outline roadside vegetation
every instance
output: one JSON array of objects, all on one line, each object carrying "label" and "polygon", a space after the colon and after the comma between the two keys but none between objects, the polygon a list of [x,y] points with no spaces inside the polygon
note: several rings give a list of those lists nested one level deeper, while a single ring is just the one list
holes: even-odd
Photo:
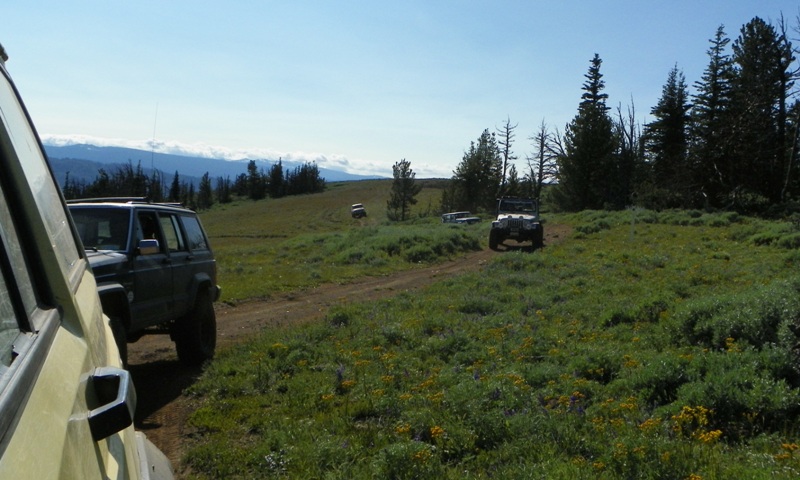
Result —
[{"label": "roadside vegetation", "polygon": [[[630,210],[610,213],[594,211],[547,217],[548,223],[570,224],[572,236],[533,253],[511,251],[497,254],[484,271],[447,279],[420,292],[371,303],[343,302],[318,323],[263,331],[250,342],[222,351],[188,393],[197,406],[188,423],[193,431],[185,461],[193,478],[677,478],[797,478],[800,474],[797,419],[800,412],[800,374],[798,360],[800,306],[799,231],[793,222],[759,220],[730,213]],[[354,238],[364,242],[354,265],[385,262],[383,246],[419,232],[414,225],[386,226],[379,224],[358,230],[295,236],[272,243],[294,255],[331,242],[330,256],[342,255]],[[489,231],[486,222],[475,227],[480,238]],[[422,240],[428,246],[438,245],[441,240]]]}]

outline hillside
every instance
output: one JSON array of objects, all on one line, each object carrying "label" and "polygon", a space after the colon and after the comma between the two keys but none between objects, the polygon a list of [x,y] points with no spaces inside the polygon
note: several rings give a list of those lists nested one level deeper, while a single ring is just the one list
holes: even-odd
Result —
[{"label": "hillside", "polygon": [[[177,170],[183,180],[196,183],[207,171],[211,178],[228,177],[232,180],[240,174],[245,173],[249,159],[231,160],[169,154],[119,147],[104,147],[82,144],[78,145],[61,146],[45,145],[45,149],[58,181],[63,182],[68,171],[71,179],[88,183],[95,179],[99,168],[112,169],[116,166],[131,163],[135,165],[139,164],[149,174],[154,169],[162,172],[165,178],[170,179]],[[321,177],[329,182],[373,179],[378,177],[353,174],[342,171],[319,167]],[[264,159],[254,159],[259,167],[266,171],[278,160]],[[299,162],[283,161],[284,171],[301,166]]]}]

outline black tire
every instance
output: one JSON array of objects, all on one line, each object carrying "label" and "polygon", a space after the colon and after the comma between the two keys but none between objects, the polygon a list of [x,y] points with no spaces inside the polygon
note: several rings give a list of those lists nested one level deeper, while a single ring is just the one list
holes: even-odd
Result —
[{"label": "black tire", "polygon": [[499,242],[498,241],[498,236],[496,231],[494,230],[490,230],[489,241],[489,245],[490,249],[495,250],[497,250]]},{"label": "black tire", "polygon": [[128,365],[127,360],[127,335],[121,319],[117,317],[110,317],[109,322],[119,353],[123,368],[127,368]]},{"label": "black tire", "polygon": [[181,363],[190,366],[197,366],[214,357],[216,343],[216,318],[210,293],[207,289],[203,289],[198,292],[195,304],[191,312],[176,322],[174,336],[178,357]]},{"label": "black tire", "polygon": [[535,250],[536,249],[540,249],[544,247],[544,238],[543,227],[540,225],[536,232],[533,244]]}]

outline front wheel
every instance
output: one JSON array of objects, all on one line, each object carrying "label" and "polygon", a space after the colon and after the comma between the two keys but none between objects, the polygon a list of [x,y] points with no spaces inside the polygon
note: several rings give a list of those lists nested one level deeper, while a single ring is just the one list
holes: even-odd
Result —
[{"label": "front wheel", "polygon": [[535,236],[534,234],[533,247],[535,249],[540,249],[544,247],[544,237],[543,228],[544,227],[540,226],[539,227],[536,231]]},{"label": "front wheel", "polygon": [[210,293],[206,288],[198,292],[195,304],[191,312],[178,320],[175,325],[174,338],[179,359],[184,365],[195,366],[200,365],[205,361],[213,358],[216,345],[216,318]]},{"label": "front wheel", "polygon": [[499,240],[497,232],[495,230],[491,230],[490,232],[489,239],[489,248],[496,251],[499,243]]}]

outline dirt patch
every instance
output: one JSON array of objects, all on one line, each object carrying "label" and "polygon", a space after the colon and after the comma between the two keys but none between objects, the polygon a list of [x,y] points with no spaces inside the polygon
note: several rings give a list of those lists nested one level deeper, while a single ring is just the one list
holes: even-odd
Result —
[{"label": "dirt patch", "polygon": [[[222,348],[245,340],[266,326],[293,324],[312,321],[324,317],[330,307],[352,300],[365,301],[390,297],[400,293],[425,287],[441,279],[462,273],[481,269],[497,252],[485,250],[461,256],[453,261],[430,267],[414,269],[386,276],[364,278],[344,284],[328,284],[309,290],[264,301],[248,301],[233,306],[222,304],[215,306],[218,326],[218,347]],[[199,368],[184,367],[178,361],[173,344],[166,335],[150,335],[129,346],[129,368],[134,378],[138,399],[135,427],[145,433],[150,440],[166,454],[176,469],[177,478],[183,477],[181,462],[185,435],[190,434],[185,422],[193,409],[190,399],[182,395],[184,390],[195,382],[202,372]],[[545,246],[561,242],[569,234],[570,228],[562,225],[546,225]]]}]

